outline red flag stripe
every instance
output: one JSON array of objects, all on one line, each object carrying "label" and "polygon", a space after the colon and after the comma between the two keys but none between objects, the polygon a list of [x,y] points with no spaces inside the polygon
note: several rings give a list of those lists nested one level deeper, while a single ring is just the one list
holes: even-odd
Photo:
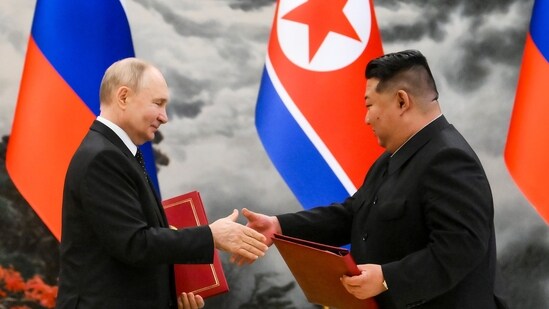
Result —
[{"label": "red flag stripe", "polygon": [[[31,37],[29,41],[21,85],[6,160],[6,167],[14,182],[30,205],[49,205],[49,207],[34,208],[37,213],[56,237],[60,240],[61,230],[61,222],[62,190],[51,190],[63,187],[66,171],[72,156],[95,117],[72,89],[60,76],[45,57]],[[64,142],[53,147],[51,143],[51,137],[56,137]],[[32,190],[21,190],[20,188],[32,188]]]},{"label": "red flag stripe", "polygon": [[549,223],[549,194],[546,188],[549,168],[549,144],[546,139],[549,128],[547,117],[549,113],[549,105],[545,95],[545,91],[549,85],[549,64],[534,43],[532,37],[528,34],[524,53],[520,78],[518,84],[505,152],[505,160],[508,168],[513,178],[526,197],[539,212],[545,221]]}]

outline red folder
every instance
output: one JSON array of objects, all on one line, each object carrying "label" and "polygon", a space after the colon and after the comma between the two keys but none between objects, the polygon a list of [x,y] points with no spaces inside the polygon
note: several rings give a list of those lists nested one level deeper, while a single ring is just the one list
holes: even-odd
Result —
[{"label": "red folder", "polygon": [[278,250],[307,298],[309,302],[333,308],[344,309],[377,309],[377,304],[373,298],[361,300],[346,291],[339,279],[344,275],[359,275],[361,272],[347,249],[325,245],[279,234],[274,234],[273,241]]},{"label": "red folder", "polygon": [[[183,292],[191,292],[199,295],[205,298],[224,293],[229,291],[229,289],[217,250],[215,250],[213,264],[174,264],[176,291],[178,296]],[[163,205],[167,219],[169,224],[179,229],[209,224],[208,222],[202,201],[198,191],[194,191],[163,201]]]}]

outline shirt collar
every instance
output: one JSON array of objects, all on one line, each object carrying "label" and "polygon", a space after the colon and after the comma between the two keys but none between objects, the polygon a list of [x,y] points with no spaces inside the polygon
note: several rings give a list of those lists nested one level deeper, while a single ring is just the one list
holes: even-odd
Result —
[{"label": "shirt collar", "polygon": [[393,157],[403,146],[419,132],[422,130],[434,121],[441,117],[442,115],[442,113],[436,117],[426,124],[419,130],[407,139],[396,151],[391,154],[391,157]]},{"label": "shirt collar", "polygon": [[124,130],[114,123],[107,119],[101,116],[98,116],[96,120],[102,123],[108,127],[119,137],[134,156],[136,155],[137,151],[137,146],[133,143],[128,135]]}]

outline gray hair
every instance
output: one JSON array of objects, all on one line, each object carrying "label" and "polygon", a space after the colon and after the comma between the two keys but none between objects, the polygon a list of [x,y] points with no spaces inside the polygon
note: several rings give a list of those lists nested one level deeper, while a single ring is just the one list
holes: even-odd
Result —
[{"label": "gray hair", "polygon": [[106,70],[101,83],[99,95],[101,104],[105,104],[109,102],[109,98],[115,90],[122,86],[128,87],[137,92],[140,88],[142,86],[143,74],[147,68],[151,67],[150,64],[142,60],[133,57],[131,58],[125,58],[114,63]]}]

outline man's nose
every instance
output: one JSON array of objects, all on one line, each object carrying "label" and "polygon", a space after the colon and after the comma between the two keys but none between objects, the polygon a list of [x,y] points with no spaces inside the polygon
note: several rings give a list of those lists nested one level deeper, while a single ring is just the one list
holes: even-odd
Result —
[{"label": "man's nose", "polygon": [[163,124],[164,124],[168,122],[168,118],[167,113],[165,107],[162,112],[159,115],[158,120]]}]

